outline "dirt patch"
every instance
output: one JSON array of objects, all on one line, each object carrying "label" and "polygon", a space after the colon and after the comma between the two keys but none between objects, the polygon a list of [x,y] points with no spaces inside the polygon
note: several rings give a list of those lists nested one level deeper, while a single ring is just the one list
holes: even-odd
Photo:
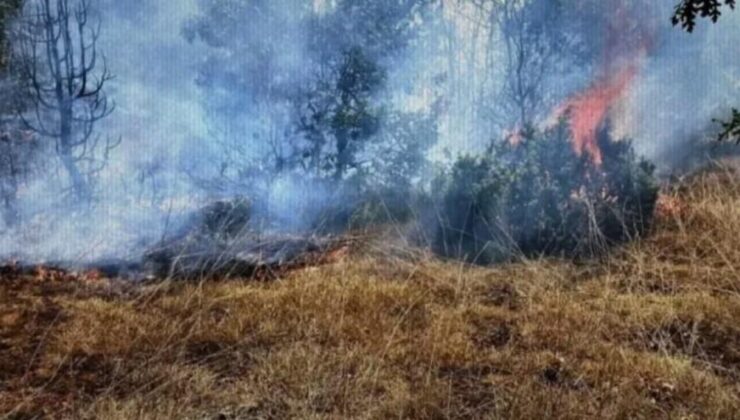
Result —
[{"label": "dirt patch", "polygon": [[511,310],[515,310],[520,309],[522,297],[521,293],[509,282],[496,282],[488,287],[483,296],[483,303],[488,305],[507,308]]},{"label": "dirt patch", "polygon": [[36,379],[44,382],[36,384],[44,388],[45,392],[55,393],[61,395],[75,395],[98,396],[107,393],[114,393],[117,389],[129,388],[120,383],[120,378],[124,377],[121,364],[104,355],[77,353],[69,356],[57,367],[47,367],[40,369],[36,372]]},{"label": "dirt patch", "polygon": [[11,307],[4,310],[3,322],[0,326],[0,348],[4,349],[0,354],[0,383],[4,383],[6,387],[13,387],[12,382],[21,378],[28,379],[30,374],[37,368],[52,329],[64,321],[65,317],[59,306],[47,297],[34,301],[27,299],[20,298],[13,303]]},{"label": "dirt patch", "polygon": [[479,348],[501,348],[510,344],[518,334],[517,328],[515,322],[493,318],[477,318],[472,321],[475,330],[472,336],[473,341]]},{"label": "dirt patch", "polygon": [[696,364],[717,374],[735,380],[740,380],[740,330],[737,326],[723,325],[704,320],[700,321],[684,321],[677,319],[666,324],[638,335],[640,344],[646,346],[648,350],[656,352],[681,355],[691,358]]},{"label": "dirt patch", "polygon": [[218,377],[220,382],[224,383],[229,382],[247,374],[248,370],[254,362],[253,358],[246,349],[236,345],[231,345],[214,341],[196,341],[185,344],[184,359],[188,364],[193,364],[206,367]]},{"label": "dirt patch", "polygon": [[575,375],[572,371],[561,362],[556,361],[549,364],[540,372],[539,377],[540,381],[547,386],[567,388],[573,390],[583,390],[589,387],[588,386],[584,379]]},{"label": "dirt patch", "polygon": [[188,280],[243,278],[259,280],[272,280],[283,276],[289,272],[308,267],[324,265],[340,261],[351,253],[352,239],[327,237],[316,238],[312,237],[275,236],[262,238],[245,238],[238,242],[226,244],[203,241],[198,238],[187,238],[163,245],[148,252],[144,257],[142,277],[169,278]]},{"label": "dirt patch", "polygon": [[449,387],[450,397],[456,409],[456,416],[460,418],[475,418],[484,413],[491,411],[497,400],[497,393],[492,383],[486,379],[492,375],[506,374],[507,372],[493,366],[481,365],[483,366],[454,367],[450,366],[439,368],[439,378],[446,382]]}]

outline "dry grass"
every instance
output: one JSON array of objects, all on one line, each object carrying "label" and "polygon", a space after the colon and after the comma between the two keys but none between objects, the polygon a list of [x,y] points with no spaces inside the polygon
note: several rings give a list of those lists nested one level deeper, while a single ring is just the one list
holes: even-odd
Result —
[{"label": "dry grass", "polygon": [[558,261],[535,261],[484,269],[426,259],[413,261],[391,256],[387,250],[370,248],[333,265],[301,269],[269,284],[239,281],[131,286],[97,280],[37,279],[5,274],[0,281],[0,413],[10,418],[99,418],[103,419],[242,418],[740,418],[740,183],[731,171],[711,171],[689,179],[673,190],[653,237],[617,251],[607,262],[577,265]]}]

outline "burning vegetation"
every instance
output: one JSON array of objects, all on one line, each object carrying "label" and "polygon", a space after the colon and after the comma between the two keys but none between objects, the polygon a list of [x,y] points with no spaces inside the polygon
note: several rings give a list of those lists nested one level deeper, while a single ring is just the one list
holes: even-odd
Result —
[{"label": "burning vegetation", "polygon": [[594,135],[599,159],[581,153],[574,145],[572,135],[577,135],[565,119],[560,124],[543,132],[530,131],[516,144],[503,142],[485,158],[465,158],[458,161],[450,174],[443,174],[438,183],[438,194],[441,209],[434,247],[441,254],[480,263],[498,262],[520,256],[531,257],[554,255],[569,257],[592,257],[604,253],[610,246],[641,237],[649,231],[659,190],[653,175],[654,167],[648,162],[635,156],[630,140],[612,140],[608,124],[604,123]]},{"label": "burning vegetation", "polygon": [[[714,26],[690,36],[670,24],[694,31],[698,16],[716,19],[736,1],[684,0],[677,6],[650,0],[167,0],[0,0],[0,418],[53,418],[730,418],[740,410],[740,310],[738,303],[740,216],[736,149],[712,148],[711,158],[727,155],[726,165],[688,172],[665,153],[692,157],[686,166],[707,168],[705,138],[737,138],[740,112],[732,109],[740,61],[719,53],[716,38],[740,44],[740,31]],[[707,129],[714,116],[732,111],[733,120]]]},{"label": "burning vegetation", "polygon": [[[2,256],[31,265],[42,263],[73,267],[117,264],[147,276],[197,277],[210,272],[248,274],[260,266],[290,265],[302,255],[333,250],[340,236],[396,225],[424,250],[479,263],[495,263],[518,256],[553,255],[571,258],[591,256],[649,232],[656,196],[654,170],[640,151],[651,141],[629,115],[637,86],[650,75],[650,63],[674,52],[659,22],[669,23],[662,7],[646,2],[579,0],[571,4],[548,0],[459,2],[436,0],[381,0],[359,5],[352,1],[195,1],[185,14],[174,14],[165,6],[140,8],[152,28],[177,15],[178,31],[165,40],[123,54],[117,50],[133,16],[108,0],[28,0],[8,9],[4,77],[9,93],[6,125],[27,140],[3,142],[8,157],[0,162],[3,211]],[[159,51],[169,51],[182,73],[166,82],[158,75],[171,74]],[[170,112],[179,105],[193,112]]]},{"label": "burning vegetation", "polygon": [[592,161],[595,166],[601,166],[604,158],[598,141],[599,131],[606,120],[611,109],[618,100],[622,98],[635,77],[636,70],[629,66],[614,75],[610,75],[607,79],[599,82],[584,92],[569,100],[561,107],[566,111],[558,111],[559,115],[568,114],[574,150],[578,156],[587,155]]}]

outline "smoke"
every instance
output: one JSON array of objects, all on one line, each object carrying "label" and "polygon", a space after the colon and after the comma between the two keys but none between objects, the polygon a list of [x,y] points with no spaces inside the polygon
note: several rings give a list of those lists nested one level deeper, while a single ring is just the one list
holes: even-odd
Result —
[{"label": "smoke", "polygon": [[199,204],[199,200],[179,169],[184,163],[199,157],[197,151],[208,148],[196,139],[206,136],[205,117],[193,82],[195,67],[199,61],[199,51],[188,44],[181,34],[183,23],[196,9],[190,1],[166,2],[135,1],[120,2],[102,1],[96,5],[102,29],[99,47],[116,78],[105,86],[108,94],[116,103],[116,111],[96,128],[103,136],[122,137],[121,146],[112,151],[107,166],[98,176],[99,197],[91,206],[80,205],[69,198],[65,175],[55,164],[53,148],[47,148],[43,158],[50,168],[22,188],[17,199],[22,225],[4,228],[0,245],[1,254],[26,261],[55,261],[86,262],[106,258],[136,258],[145,245],[159,239],[170,224]]},{"label": "smoke", "polygon": [[[256,202],[273,229],[296,231],[309,228],[323,209],[344,197],[325,183],[274,168],[276,159],[296,145],[294,105],[289,94],[301,93],[326,66],[309,32],[319,23],[334,25],[336,49],[353,41],[352,37],[371,26],[368,22],[340,22],[352,13],[334,17],[338,1],[294,0],[263,2],[258,14],[236,9],[231,17],[239,24],[221,28],[228,33],[210,33],[197,26],[197,17],[207,15],[220,1],[98,0],[102,26],[101,48],[116,79],[106,87],[118,109],[97,128],[100,132],[123,140],[96,181],[100,196],[92,208],[79,206],[64,197],[66,180],[62,171],[53,168],[24,185],[18,196],[23,225],[5,228],[0,238],[0,254],[32,261],[91,261],[103,258],[133,258],[187,221],[190,214],[211,200],[245,196]],[[633,138],[638,151],[668,171],[690,152],[696,138],[712,135],[711,118],[724,117],[738,98],[740,57],[732,52],[740,42],[740,14],[729,14],[715,25],[705,23],[692,35],[671,27],[672,2],[578,0],[554,22],[578,41],[559,53],[565,56],[543,80],[546,101],[570,109],[577,149],[601,160],[592,137],[600,122],[611,117],[618,135]],[[367,46],[389,75],[382,96],[390,108],[435,116],[438,141],[426,154],[429,161],[443,165],[461,154],[479,153],[512,130],[510,115],[500,116],[507,57],[495,11],[469,2],[445,1],[429,7],[429,12],[414,19],[407,29],[415,34],[406,45],[394,45],[395,53],[380,57],[384,44]],[[258,168],[259,175],[245,176],[248,167]],[[51,149],[46,159],[54,161]]]},{"label": "smoke", "polygon": [[[725,15],[716,25],[706,21],[691,35],[672,28],[669,23],[661,21],[659,36],[654,49],[632,89],[625,107],[629,135],[636,139],[637,150],[655,161],[663,172],[669,172],[684,160],[697,152],[696,146],[704,142],[714,142],[719,127],[711,121],[716,118],[726,118],[740,96],[739,83],[740,58],[731,51],[740,40],[740,17],[736,12]],[[663,7],[663,13],[670,13],[667,7]]]}]

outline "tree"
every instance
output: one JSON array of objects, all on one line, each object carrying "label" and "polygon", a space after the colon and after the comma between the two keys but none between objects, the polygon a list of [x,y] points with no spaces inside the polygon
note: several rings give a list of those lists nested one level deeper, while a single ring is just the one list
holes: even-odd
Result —
[{"label": "tree", "polygon": [[566,63],[573,58],[567,55],[575,53],[578,49],[573,37],[563,26],[563,18],[564,10],[560,1],[544,0],[501,0],[491,11],[499,28],[505,52],[504,60],[505,78],[500,105],[503,109],[503,114],[516,116],[513,125],[523,128],[532,125],[554,106],[553,99],[560,100],[560,98],[548,98],[548,83],[562,73]]},{"label": "tree", "polygon": [[7,65],[8,53],[8,45],[6,31],[10,19],[16,15],[22,4],[22,0],[1,0],[0,3],[0,68],[5,69]]},{"label": "tree", "polygon": [[[318,89],[309,93],[311,104],[308,109],[308,114],[301,117],[299,130],[303,131],[308,144],[302,154],[308,159],[307,166],[312,171],[328,170],[336,181],[342,180],[349,170],[357,166],[356,155],[364,148],[365,144],[378,130],[382,111],[373,101],[373,96],[383,85],[386,73],[357,46],[342,54],[342,58],[336,73],[331,75],[327,83],[317,84]],[[326,150],[326,145],[330,143],[333,150]]]},{"label": "tree", "polygon": [[740,146],[740,110],[733,108],[732,111],[732,116],[730,120],[726,121],[718,120],[714,120],[722,126],[722,130],[719,136],[719,141],[734,140]]},{"label": "tree", "polygon": [[363,153],[371,141],[382,141],[376,135],[383,122],[385,112],[382,94],[386,86],[387,66],[417,35],[422,21],[435,2],[431,0],[381,0],[373,2],[354,0],[339,0],[325,15],[315,18],[311,28],[308,45],[311,60],[316,68],[315,77],[308,89],[303,89],[297,102],[298,140],[298,155],[302,157],[302,164],[311,172],[327,174],[336,180],[341,180],[353,169],[358,167],[357,157]]},{"label": "tree", "polygon": [[7,29],[22,6],[22,0],[2,0],[0,4],[0,200],[2,208],[2,218],[6,226],[13,226],[18,220],[17,200],[19,191],[24,182],[29,179],[35,168],[37,161],[38,143],[37,139],[20,125],[13,111],[14,106],[21,93],[17,81],[17,70],[10,65],[9,57],[10,47],[7,36]]},{"label": "tree", "polygon": [[311,2],[296,0],[273,1],[265,0],[199,0],[199,13],[188,21],[183,29],[183,34],[190,43],[201,42],[208,48],[203,61],[198,67],[197,85],[203,90],[203,105],[207,112],[210,133],[223,150],[222,175],[237,184],[244,183],[241,175],[254,173],[253,167],[277,172],[288,168],[293,163],[286,143],[288,120],[296,94],[296,88],[305,82],[313,68],[303,53]]},{"label": "tree", "polygon": [[104,88],[113,77],[109,71],[105,58],[98,50],[101,22],[96,19],[89,0],[39,0],[27,5],[15,35],[16,49],[16,60],[23,85],[30,103],[30,113],[23,107],[18,110],[19,117],[28,128],[43,137],[52,140],[59,159],[71,181],[72,190],[77,199],[84,201],[91,198],[92,177],[106,165],[109,152],[121,142],[102,139],[95,131],[96,123],[112,113],[116,105],[108,99]]},{"label": "tree", "polygon": [[31,132],[24,130],[12,119],[3,119],[0,123],[0,205],[2,209],[2,219],[7,227],[15,225],[18,221],[20,215],[17,208],[18,194],[21,187],[35,172],[39,163],[39,141]]},{"label": "tree", "polygon": [[419,29],[419,23],[439,0],[335,0],[324,15],[315,20],[312,33],[309,39],[309,49],[319,57],[329,58],[337,53],[344,53],[353,48],[361,46],[366,56],[372,60],[379,60],[393,56],[405,50],[411,40],[415,38]]},{"label": "tree", "polygon": [[568,2],[560,0],[475,0],[479,14],[486,16],[490,40],[488,49],[500,51],[500,60],[491,63],[486,71],[494,75],[491,79],[500,79],[500,84],[489,95],[489,99],[478,105],[498,128],[512,135],[519,135],[529,127],[536,125],[549,117],[555,107],[565,99],[564,95],[576,84],[584,83],[572,68],[597,68],[602,58],[601,50],[632,41],[639,36],[633,28],[619,28],[618,36],[609,36],[613,25],[610,13],[614,3],[601,0],[583,0],[576,2]]},{"label": "tree", "polygon": [[679,25],[690,33],[696,28],[696,17],[706,18],[710,18],[713,22],[717,22],[722,13],[723,6],[726,6],[733,10],[736,5],[736,0],[682,0],[676,7],[672,21],[674,25]]},{"label": "tree", "polygon": [[225,159],[228,177],[235,178],[261,171],[266,179],[279,172],[298,171],[314,177],[338,180],[349,176],[358,165],[357,157],[374,137],[382,123],[387,64],[408,45],[420,27],[419,20],[432,0],[380,0],[376,1],[342,0],[327,2],[321,11],[315,10],[312,2],[297,0],[270,1],[264,0],[201,0],[199,14],[186,25],[184,35],[192,42],[201,41],[210,48],[199,73],[198,84],[204,88],[206,107],[209,111],[209,123],[230,151],[224,154],[246,156],[242,159]]}]

